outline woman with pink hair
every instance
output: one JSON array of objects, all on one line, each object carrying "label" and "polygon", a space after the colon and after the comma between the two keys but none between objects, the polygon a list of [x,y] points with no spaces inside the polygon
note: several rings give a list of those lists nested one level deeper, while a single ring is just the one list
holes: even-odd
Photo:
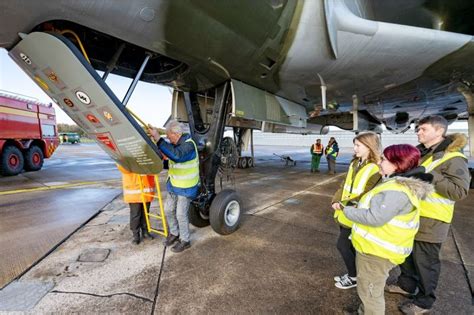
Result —
[{"label": "woman with pink hair", "polygon": [[430,174],[426,174],[423,167],[418,167],[420,158],[419,150],[413,146],[405,144],[389,146],[385,149],[379,166],[383,181],[362,197],[356,207],[348,206],[344,207],[343,211],[346,217],[353,221],[351,237],[352,243],[356,251],[357,284],[357,291],[362,303],[359,307],[359,313],[370,314],[385,314],[384,286],[390,270],[397,265],[402,263],[412,250],[415,235],[418,230],[419,222],[419,201],[427,196],[433,189]]}]

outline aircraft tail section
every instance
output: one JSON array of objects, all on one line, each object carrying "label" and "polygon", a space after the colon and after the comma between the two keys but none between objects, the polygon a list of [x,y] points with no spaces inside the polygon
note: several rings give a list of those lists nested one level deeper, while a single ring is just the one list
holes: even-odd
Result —
[{"label": "aircraft tail section", "polygon": [[94,139],[109,156],[129,171],[141,174],[158,174],[162,169],[162,161],[156,146],[147,135],[143,128],[139,125],[75,46],[64,37],[47,33],[35,32],[25,36],[9,53],[10,57],[29,75],[45,93],[49,96],[87,133],[90,138]]}]

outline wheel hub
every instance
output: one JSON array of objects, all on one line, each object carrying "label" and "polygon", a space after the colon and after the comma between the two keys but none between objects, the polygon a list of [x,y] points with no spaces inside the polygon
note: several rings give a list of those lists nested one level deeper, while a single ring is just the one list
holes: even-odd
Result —
[{"label": "wheel hub", "polygon": [[232,200],[232,201],[228,203],[226,207],[224,216],[225,222],[227,226],[232,226],[236,224],[240,215],[240,205],[236,200]]},{"label": "wheel hub", "polygon": [[34,164],[39,164],[40,160],[40,157],[38,153],[36,153],[34,154],[32,159]]},{"label": "wheel hub", "polygon": [[17,156],[15,155],[11,155],[9,158],[9,162],[10,166],[14,167],[18,166],[19,160]]}]

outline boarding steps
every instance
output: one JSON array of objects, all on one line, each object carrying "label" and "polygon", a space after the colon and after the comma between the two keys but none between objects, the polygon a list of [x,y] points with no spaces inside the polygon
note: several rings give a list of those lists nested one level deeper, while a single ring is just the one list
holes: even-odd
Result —
[{"label": "boarding steps", "polygon": [[[157,147],[142,128],[127,110],[126,105],[151,55],[146,56],[123,101],[120,101],[104,81],[113,66],[101,78],[88,61],[85,52],[81,53],[76,46],[65,37],[55,33],[34,32],[29,34],[21,34],[22,40],[8,53],[11,57],[39,87],[85,131],[90,138],[94,139],[109,156],[129,171],[134,173],[156,175],[163,169],[163,164]],[[114,57],[115,63],[122,50]]]},{"label": "boarding steps", "polygon": [[[148,232],[152,232],[167,237],[168,235],[168,230],[164,210],[161,192],[159,180],[159,176],[155,174],[154,178],[156,190],[153,194],[148,193],[144,191],[143,179],[141,175],[139,180],[140,185],[141,197],[144,208],[145,216],[147,227]],[[148,203],[146,201],[146,196],[150,196],[154,199],[158,199],[159,207],[159,214],[153,214],[148,207]],[[151,218],[161,221],[162,230],[155,228],[151,223]]]}]

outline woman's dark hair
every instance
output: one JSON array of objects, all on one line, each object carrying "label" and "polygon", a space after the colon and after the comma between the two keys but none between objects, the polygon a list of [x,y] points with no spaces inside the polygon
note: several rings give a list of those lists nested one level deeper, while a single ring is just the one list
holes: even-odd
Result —
[{"label": "woman's dark hair", "polygon": [[420,152],[417,148],[411,145],[407,144],[400,144],[398,145],[391,145],[384,149],[383,154],[385,158],[390,162],[396,166],[396,173],[403,173],[408,171],[418,166],[421,157]]}]

